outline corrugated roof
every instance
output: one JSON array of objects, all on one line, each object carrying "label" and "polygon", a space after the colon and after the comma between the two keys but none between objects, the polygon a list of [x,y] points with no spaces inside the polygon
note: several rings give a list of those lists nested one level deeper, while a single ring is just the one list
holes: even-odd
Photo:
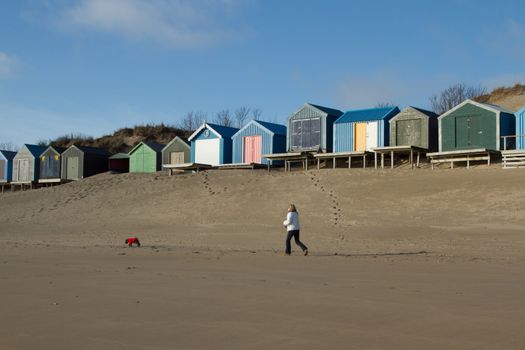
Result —
[{"label": "corrugated roof", "polygon": [[397,107],[386,107],[382,108],[374,108],[358,110],[354,110],[345,112],[340,118],[335,121],[335,123],[361,122],[368,121],[381,120],[398,113],[400,109]]},{"label": "corrugated roof", "polygon": [[31,144],[25,144],[24,146],[28,149],[33,156],[38,157],[48,148],[44,146],[33,145]]},{"label": "corrugated roof", "polygon": [[256,122],[260,124],[268,129],[275,134],[282,135],[286,135],[287,133],[287,131],[286,126],[269,122],[257,120],[253,120]]},{"label": "corrugated roof", "polygon": [[318,105],[310,103],[307,104],[310,105],[328,114],[329,115],[339,117],[344,114],[342,111],[335,109]]},{"label": "corrugated roof", "polygon": [[12,159],[16,156],[16,152],[3,150],[0,150],[0,153],[2,153],[4,157],[8,160],[14,160]]},{"label": "corrugated roof", "polygon": [[239,129],[238,128],[228,127],[223,126],[215,124],[209,123],[205,123],[209,126],[223,137],[231,138]]},{"label": "corrugated roof", "polygon": [[434,112],[419,108],[418,107],[410,106],[412,108],[426,115],[431,118],[437,118],[438,116],[438,114],[434,113]]},{"label": "corrugated roof", "polygon": [[109,157],[109,159],[128,159],[130,158],[129,154],[125,153],[116,153]]},{"label": "corrugated roof", "polygon": [[92,147],[82,146],[73,145],[84,153],[93,154],[108,156],[110,155],[110,152],[104,149]]}]

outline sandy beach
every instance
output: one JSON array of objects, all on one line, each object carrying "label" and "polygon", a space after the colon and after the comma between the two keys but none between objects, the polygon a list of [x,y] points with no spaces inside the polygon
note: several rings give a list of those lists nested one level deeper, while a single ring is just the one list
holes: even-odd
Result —
[{"label": "sandy beach", "polygon": [[[426,349],[520,349],[525,340],[520,328],[525,320],[524,293],[525,237],[523,233],[525,186],[523,171],[494,168],[383,171],[342,169],[304,172],[215,171],[169,177],[164,174],[106,174],[54,188],[3,194],[0,198],[0,271],[1,289],[0,349],[263,349],[271,348]],[[309,257],[302,257],[295,246],[291,258],[283,255],[285,233],[281,225],[289,202],[297,204],[301,217],[301,237],[311,250]],[[136,234],[144,245],[140,248],[125,248],[123,239]]]}]

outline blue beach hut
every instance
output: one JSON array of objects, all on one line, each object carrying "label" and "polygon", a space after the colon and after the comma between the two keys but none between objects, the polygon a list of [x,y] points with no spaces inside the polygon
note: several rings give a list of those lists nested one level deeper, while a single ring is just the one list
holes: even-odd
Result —
[{"label": "blue beach hut", "polygon": [[232,136],[240,130],[238,128],[228,127],[218,125],[205,122],[189,137],[188,141],[191,141],[191,163],[208,164],[214,166],[232,163]]},{"label": "blue beach hut", "polygon": [[516,124],[516,128],[515,132],[517,136],[516,141],[516,149],[522,150],[525,149],[525,107],[523,107],[523,108],[516,112],[515,114]]},{"label": "blue beach hut", "polygon": [[401,111],[397,107],[387,107],[383,108],[376,108],[347,111],[339,118],[334,122],[333,130],[334,137],[333,144],[334,152],[350,152],[369,151],[373,148],[389,145],[389,120]]},{"label": "blue beach hut", "polygon": [[268,164],[269,160],[261,156],[264,154],[282,153],[286,152],[286,126],[278,124],[256,120],[252,120],[232,136],[233,150],[233,163],[249,163]]},{"label": "blue beach hut", "polygon": [[16,152],[7,151],[3,150],[0,150],[0,183],[6,183],[11,181],[12,180],[12,176],[13,160],[16,155]]}]

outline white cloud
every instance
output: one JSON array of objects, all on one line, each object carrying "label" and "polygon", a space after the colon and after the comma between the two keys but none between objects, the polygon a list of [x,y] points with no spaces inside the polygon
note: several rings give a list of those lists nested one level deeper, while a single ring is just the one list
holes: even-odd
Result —
[{"label": "white cloud", "polygon": [[132,41],[153,41],[164,46],[179,49],[190,49],[204,47],[224,41],[238,35],[238,31],[226,28],[225,20],[238,9],[237,0],[195,0],[191,1],[183,0],[82,0],[74,6],[64,10],[60,25],[69,30],[87,30],[108,33],[125,38]]},{"label": "white cloud", "polygon": [[5,53],[1,52],[0,53],[0,79],[4,78],[8,78],[12,76],[14,73],[19,64],[19,61],[15,58]]}]

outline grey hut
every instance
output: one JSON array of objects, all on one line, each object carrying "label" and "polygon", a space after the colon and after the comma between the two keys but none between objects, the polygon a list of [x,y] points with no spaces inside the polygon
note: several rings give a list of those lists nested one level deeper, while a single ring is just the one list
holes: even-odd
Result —
[{"label": "grey hut", "polygon": [[288,118],[287,141],[287,149],[289,152],[312,151],[331,152],[333,143],[333,123],[344,113],[338,110],[309,103],[305,104]]},{"label": "grey hut", "polygon": [[414,146],[433,151],[437,151],[438,147],[438,115],[431,111],[409,106],[395,116],[389,121],[390,125],[390,146]]},{"label": "grey hut", "polygon": [[65,148],[50,146],[40,155],[40,164],[39,183],[55,183],[61,181],[61,155],[65,150]]},{"label": "grey hut", "polygon": [[19,151],[16,155],[13,160],[13,170],[12,183],[32,183],[37,181],[39,177],[40,166],[39,159],[40,155],[46,150],[46,147],[35,145],[25,144]]},{"label": "grey hut", "polygon": [[191,162],[191,146],[184,140],[178,136],[177,136],[167,144],[162,150],[162,165],[178,164],[189,163]]},{"label": "grey hut", "polygon": [[108,169],[108,160],[110,153],[103,149],[72,145],[67,150],[62,153],[61,166],[61,176],[63,180],[77,180],[107,171]]}]

